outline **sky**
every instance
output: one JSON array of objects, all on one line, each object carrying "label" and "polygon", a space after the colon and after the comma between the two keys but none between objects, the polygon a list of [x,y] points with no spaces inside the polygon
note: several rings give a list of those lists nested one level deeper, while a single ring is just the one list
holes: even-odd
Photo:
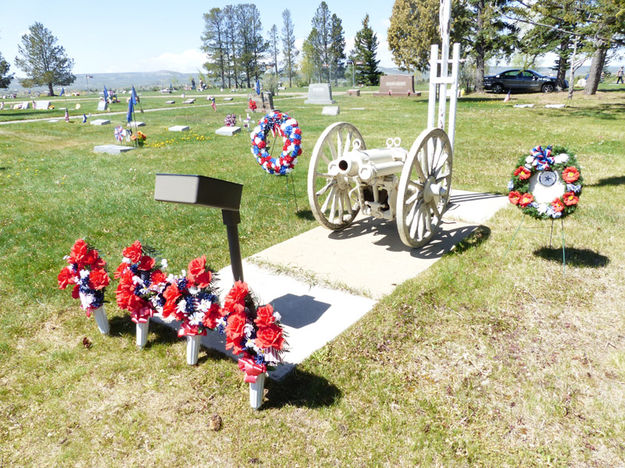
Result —
[{"label": "sky", "polygon": [[[11,65],[10,72],[21,78],[25,75],[14,64],[21,38],[35,22],[41,22],[58,40],[57,44],[64,47],[67,55],[74,60],[73,74],[136,72],[143,72],[164,70],[191,73],[199,71],[206,59],[200,48],[204,24],[203,15],[212,8],[241,3],[254,3],[259,10],[265,38],[274,23],[281,33],[282,25],[282,10],[289,8],[294,25],[296,44],[300,47],[312,28],[311,21],[321,0],[284,2],[264,0],[242,2],[238,1],[188,0],[177,2],[158,0],[136,0],[129,3],[117,2],[52,0],[1,0],[0,5],[0,53]],[[386,40],[393,2],[389,0],[326,0],[331,13],[335,13],[342,21],[346,42],[346,54],[352,49],[356,32],[362,28],[362,21],[368,12],[370,18],[370,26],[377,35],[379,42],[377,56],[382,67],[394,67]]]}]

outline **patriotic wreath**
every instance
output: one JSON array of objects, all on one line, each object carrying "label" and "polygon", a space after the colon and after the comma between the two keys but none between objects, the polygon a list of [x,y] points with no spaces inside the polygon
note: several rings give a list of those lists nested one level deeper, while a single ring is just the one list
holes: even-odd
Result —
[{"label": "patriotic wreath", "polygon": [[544,149],[538,146],[531,150],[530,155],[521,157],[508,184],[509,193],[508,197],[510,202],[518,207],[526,214],[538,219],[552,219],[561,218],[571,214],[576,210],[582,190],[583,182],[581,174],[581,169],[574,155],[562,147],[548,147]]},{"label": "patriotic wreath", "polygon": [[[296,120],[288,116],[288,114],[277,111],[272,111],[261,119],[251,135],[252,146],[251,150],[258,162],[269,174],[284,175],[292,171],[297,161],[297,156],[301,155],[301,131]],[[283,145],[282,152],[279,158],[275,158],[270,155],[267,149],[267,136],[270,130],[275,138],[276,133],[283,137]]]}]

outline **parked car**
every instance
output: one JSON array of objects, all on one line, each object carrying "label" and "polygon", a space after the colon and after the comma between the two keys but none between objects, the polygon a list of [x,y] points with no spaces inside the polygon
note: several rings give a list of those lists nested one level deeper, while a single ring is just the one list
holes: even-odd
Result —
[{"label": "parked car", "polygon": [[[536,91],[548,93],[552,92],[558,88],[557,78],[548,76],[542,75],[532,70],[513,69],[502,72],[496,75],[484,76],[483,86],[485,90],[491,90],[495,93],[500,93],[510,91],[514,92],[519,91]],[[562,88],[568,88],[568,82],[565,79]]]}]

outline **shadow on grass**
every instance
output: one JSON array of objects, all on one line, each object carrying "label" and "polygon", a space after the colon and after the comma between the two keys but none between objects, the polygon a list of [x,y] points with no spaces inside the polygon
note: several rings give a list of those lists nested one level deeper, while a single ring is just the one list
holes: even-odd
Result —
[{"label": "shadow on grass", "polygon": [[[566,264],[573,267],[583,267],[598,268],[607,266],[611,260],[608,257],[588,249],[565,248],[565,256]],[[561,263],[562,261],[562,251],[561,247],[555,248],[551,247],[543,247],[534,251],[534,254],[544,259]]]},{"label": "shadow on grass", "polygon": [[491,229],[486,226],[480,225],[469,235],[456,244],[455,248],[449,252],[449,255],[459,254],[464,252],[468,250],[479,246],[489,238],[491,233]]},{"label": "shadow on grass", "polygon": [[[177,332],[171,328],[161,324],[150,321],[149,328],[149,333],[157,335],[153,338],[149,338],[145,347],[146,349],[157,343],[174,343],[182,339],[177,336]],[[135,337],[136,335],[136,324],[132,322],[129,315],[112,317],[109,321],[110,327],[110,335],[114,337],[128,336]]]},{"label": "shadow on grass", "polygon": [[625,176],[613,176],[615,177],[610,177],[601,179],[595,184],[588,184],[585,186],[589,187],[594,186],[592,187],[611,186],[616,186],[625,184]]},{"label": "shadow on grass", "polygon": [[301,219],[310,220],[312,220],[311,221],[315,219],[313,215],[311,210],[299,210],[296,212],[296,216]]},{"label": "shadow on grass", "polygon": [[302,370],[296,368],[289,375],[279,382],[274,382],[270,379],[266,380],[266,386],[268,391],[267,399],[262,408],[279,408],[289,405],[300,407],[315,408],[332,405],[342,397],[342,392],[325,378],[317,376]]}]

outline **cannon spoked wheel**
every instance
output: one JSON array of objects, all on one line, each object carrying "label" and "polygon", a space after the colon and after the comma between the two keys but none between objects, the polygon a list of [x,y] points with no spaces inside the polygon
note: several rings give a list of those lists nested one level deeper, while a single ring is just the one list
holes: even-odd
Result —
[{"label": "cannon spoked wheel", "polygon": [[430,241],[437,231],[448,203],[451,187],[453,152],[449,139],[445,131],[439,128],[425,129],[412,145],[401,173],[398,189],[396,213],[397,213],[397,227],[402,242],[409,247],[419,247]]},{"label": "cannon spoked wheel", "polygon": [[356,127],[346,122],[337,122],[327,127],[316,142],[311,158],[308,173],[308,194],[311,211],[320,224],[335,231],[351,225],[359,210],[358,191],[357,183],[348,176],[338,173],[338,160],[348,151],[352,149],[355,140],[360,140],[360,149],[366,149],[364,139]]}]

